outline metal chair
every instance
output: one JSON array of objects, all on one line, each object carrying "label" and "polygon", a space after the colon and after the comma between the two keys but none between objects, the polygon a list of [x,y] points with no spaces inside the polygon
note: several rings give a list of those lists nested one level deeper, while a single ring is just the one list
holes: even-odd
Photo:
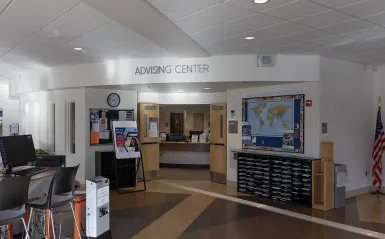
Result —
[{"label": "metal chair", "polygon": [[[61,167],[57,169],[53,177],[46,197],[26,204],[30,209],[30,219],[28,225],[27,230],[29,230],[31,220],[34,209],[45,210],[49,210],[49,218],[51,219],[52,229],[53,238],[56,239],[54,223],[53,215],[52,211],[61,207],[65,205],[70,204],[79,237],[81,238],[79,227],[77,223],[74,211],[73,202],[74,193],[75,185],[75,179],[77,171],[79,166],[74,167]],[[50,234],[49,230],[47,234]]]},{"label": "metal chair", "polygon": [[[0,180],[0,226],[12,224],[18,220],[22,220],[26,234],[26,238],[30,239],[29,233],[25,222],[24,217],[26,213],[25,206],[28,200],[28,196],[29,186],[31,180],[31,176],[25,176],[21,177],[5,177]],[[8,232],[9,234],[9,227]]]}]

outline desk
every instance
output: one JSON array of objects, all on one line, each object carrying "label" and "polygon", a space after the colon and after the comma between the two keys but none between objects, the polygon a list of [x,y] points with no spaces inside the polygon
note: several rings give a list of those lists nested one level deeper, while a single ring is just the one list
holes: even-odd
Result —
[{"label": "desk", "polygon": [[[45,197],[51,181],[54,174],[56,170],[54,169],[49,169],[49,170],[32,176],[31,181],[29,188],[29,192],[28,196],[30,201],[38,199],[42,197]],[[85,195],[78,195],[74,197],[75,210],[75,215],[81,215],[81,206],[85,204]],[[46,226],[46,230],[52,232],[51,224],[49,220],[48,211],[46,211]],[[26,208],[27,212],[25,216],[25,220],[28,225],[29,217],[29,210],[30,209]],[[13,224],[9,225],[10,230],[10,234],[13,236],[14,231]],[[76,227],[74,223],[75,232],[74,230],[75,239],[79,239],[78,238]],[[79,223],[80,228],[80,223],[81,217],[76,216]],[[51,237],[49,234],[48,237],[50,239]],[[83,199],[84,196],[84,201]]]},{"label": "desk", "polygon": [[196,143],[188,142],[171,142],[165,141],[167,142],[160,142],[160,151],[170,151],[189,152],[210,152],[210,143],[208,142],[200,142]]},{"label": "desk", "polygon": [[163,167],[177,167],[184,168],[182,167],[193,168],[208,168],[210,163],[210,142],[199,142],[195,143],[191,142],[172,142],[166,141],[159,143],[160,157],[160,165]]}]

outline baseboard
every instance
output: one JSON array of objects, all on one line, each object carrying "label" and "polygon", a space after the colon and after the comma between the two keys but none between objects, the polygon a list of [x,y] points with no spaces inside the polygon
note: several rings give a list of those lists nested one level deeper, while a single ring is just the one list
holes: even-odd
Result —
[{"label": "baseboard", "polygon": [[237,189],[237,182],[231,181],[227,181],[226,185],[229,187]]},{"label": "baseboard", "polygon": [[346,191],[346,198],[350,198],[365,194],[369,193],[371,192],[371,188],[373,187],[369,186],[367,187],[365,187],[349,191]]},{"label": "baseboard", "polygon": [[174,164],[164,163],[160,163],[160,167],[163,168],[180,168],[197,169],[210,169],[210,165],[193,164]]}]

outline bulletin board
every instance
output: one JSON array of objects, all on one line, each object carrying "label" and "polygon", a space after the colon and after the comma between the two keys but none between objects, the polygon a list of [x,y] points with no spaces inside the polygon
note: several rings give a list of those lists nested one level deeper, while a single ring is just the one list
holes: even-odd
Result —
[{"label": "bulletin board", "polygon": [[113,144],[113,130],[112,121],[134,121],[134,109],[121,109],[117,110],[107,109],[102,109],[92,108],[89,113],[90,127],[90,145],[92,146]]},{"label": "bulletin board", "polygon": [[263,97],[247,98],[243,99],[243,115],[242,138],[242,145],[244,149],[253,149],[271,151],[298,153],[304,154],[304,112],[305,98],[303,94],[298,95],[290,95],[267,97]]}]

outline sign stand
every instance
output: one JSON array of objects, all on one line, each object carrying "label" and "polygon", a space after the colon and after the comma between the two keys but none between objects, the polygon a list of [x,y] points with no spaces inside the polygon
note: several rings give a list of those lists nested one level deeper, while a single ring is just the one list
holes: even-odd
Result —
[{"label": "sign stand", "polygon": [[[137,192],[146,191],[146,182],[144,170],[144,166],[142,158],[142,152],[140,146],[137,130],[136,122],[128,121],[113,121],[113,135],[115,155],[114,160],[116,182],[114,182],[116,185],[118,190],[118,194],[123,194]],[[122,185],[118,177],[126,173],[130,173],[130,171],[134,171],[134,176],[125,179],[133,179],[135,183],[132,185]],[[132,187],[136,187],[136,182],[143,182],[144,187],[142,189],[128,190],[121,190],[123,189]],[[141,171],[142,175],[141,177],[138,177],[138,173]]]}]

